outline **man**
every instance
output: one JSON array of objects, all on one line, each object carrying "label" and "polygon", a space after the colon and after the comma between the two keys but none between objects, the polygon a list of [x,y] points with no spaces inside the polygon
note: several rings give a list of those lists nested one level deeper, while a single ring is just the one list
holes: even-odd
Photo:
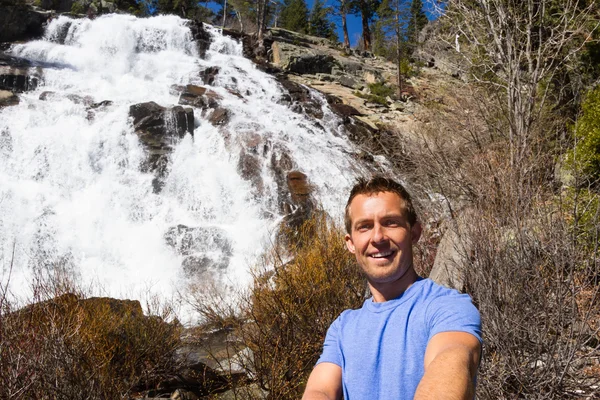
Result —
[{"label": "man", "polygon": [[469,296],[438,285],[417,275],[413,266],[412,246],[419,240],[421,229],[409,195],[401,185],[391,179],[376,177],[370,180],[359,180],[352,190],[346,206],[345,218],[347,234],[345,238],[348,250],[355,255],[357,262],[366,276],[372,297],[366,300],[361,309],[344,311],[331,325],[326,336],[322,354],[308,380],[303,399],[351,399],[473,399],[475,377],[481,353],[481,337],[479,313],[472,304]]}]

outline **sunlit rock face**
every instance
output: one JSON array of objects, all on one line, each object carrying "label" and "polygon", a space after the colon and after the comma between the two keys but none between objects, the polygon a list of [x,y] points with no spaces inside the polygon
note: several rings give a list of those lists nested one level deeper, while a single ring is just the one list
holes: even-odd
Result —
[{"label": "sunlit rock face", "polygon": [[[37,85],[26,88],[16,101],[0,109],[0,257],[4,266],[11,261],[10,287],[14,295],[27,296],[33,275],[46,277],[65,272],[69,279],[113,297],[142,299],[155,295],[169,299],[188,284],[200,280],[213,280],[224,290],[248,284],[250,267],[271,240],[285,216],[320,205],[332,216],[339,217],[349,189],[356,177],[371,168],[360,163],[343,123],[320,93],[292,83],[284,86],[244,57],[241,43],[218,32],[170,15],[140,19],[125,15],[104,15],[93,20],[59,17],[48,24],[42,40],[11,45],[8,56],[41,67]],[[9,280],[5,272],[1,282]]]}]

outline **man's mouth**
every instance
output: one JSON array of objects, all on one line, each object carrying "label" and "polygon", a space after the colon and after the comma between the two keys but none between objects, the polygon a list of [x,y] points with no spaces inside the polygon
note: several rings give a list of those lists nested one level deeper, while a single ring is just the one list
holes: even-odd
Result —
[{"label": "man's mouth", "polygon": [[371,254],[370,257],[375,258],[384,258],[388,257],[393,254],[393,251],[391,250],[387,250],[389,251],[383,251],[376,253]]}]

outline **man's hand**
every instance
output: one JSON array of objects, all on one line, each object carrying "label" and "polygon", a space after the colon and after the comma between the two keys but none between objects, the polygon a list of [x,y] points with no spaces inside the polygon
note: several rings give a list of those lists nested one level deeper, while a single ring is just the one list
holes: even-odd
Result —
[{"label": "man's hand", "polygon": [[342,398],[342,370],[340,366],[332,363],[323,362],[317,365],[310,374],[302,400],[337,400]]},{"label": "man's hand", "polygon": [[424,358],[425,372],[418,386],[414,400],[438,399],[459,400],[472,400],[474,396],[474,382],[481,354],[481,344],[475,336],[464,332],[441,332],[432,337],[428,344]]}]

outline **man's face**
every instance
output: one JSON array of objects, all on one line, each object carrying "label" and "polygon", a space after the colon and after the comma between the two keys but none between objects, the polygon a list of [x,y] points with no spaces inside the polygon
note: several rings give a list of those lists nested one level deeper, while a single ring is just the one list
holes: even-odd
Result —
[{"label": "man's face", "polygon": [[418,222],[411,227],[406,219],[401,198],[393,192],[382,192],[371,195],[357,195],[352,201],[349,208],[349,212],[351,223],[351,233],[345,237],[348,250],[355,255],[358,262],[371,284],[382,284],[394,282],[412,274],[412,245],[418,241],[421,233],[421,228]]}]

